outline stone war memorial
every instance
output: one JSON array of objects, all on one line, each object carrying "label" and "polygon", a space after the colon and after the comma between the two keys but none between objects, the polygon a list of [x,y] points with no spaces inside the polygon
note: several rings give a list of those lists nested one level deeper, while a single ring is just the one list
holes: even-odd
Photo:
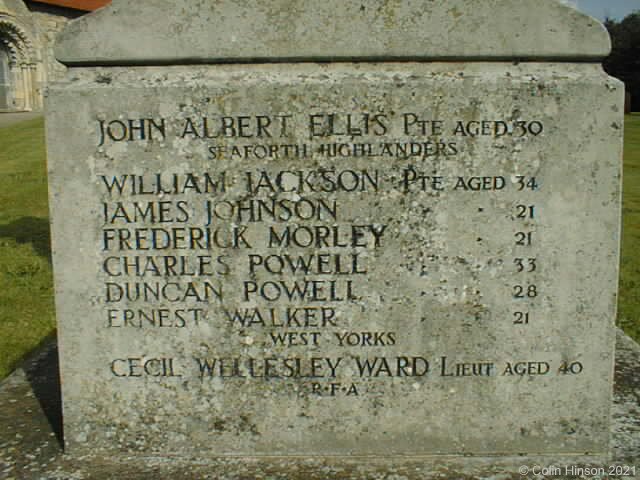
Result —
[{"label": "stone war memorial", "polygon": [[51,85],[46,102],[52,231],[65,444],[67,453],[210,459],[218,458],[347,459],[399,462],[423,458],[528,457],[609,458],[619,246],[624,87],[600,66],[611,47],[605,28],[595,20],[554,0],[531,3],[517,0],[370,1],[366,2],[115,0],[112,5],[71,23],[59,39],[56,57],[70,69],[65,81]]}]

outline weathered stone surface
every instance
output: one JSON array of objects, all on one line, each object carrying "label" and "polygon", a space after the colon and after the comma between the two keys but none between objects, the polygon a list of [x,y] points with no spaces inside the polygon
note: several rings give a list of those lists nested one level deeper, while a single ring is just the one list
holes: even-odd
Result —
[{"label": "weathered stone surface", "polygon": [[479,59],[601,59],[608,55],[610,48],[609,38],[603,26],[595,20],[554,0],[537,0],[534,7],[519,0],[490,0],[404,1],[378,0],[365,2],[282,0],[241,1],[151,0],[142,1],[114,0],[112,6],[74,22],[61,37],[57,53],[58,59],[65,64],[180,64],[227,61],[348,60],[369,58],[390,59],[449,59],[456,58]]},{"label": "weathered stone surface", "polygon": [[[81,479],[104,480],[123,477],[139,480],[171,480],[177,478],[194,478],[224,480],[243,480],[249,478],[272,478],[292,480],[369,480],[373,479],[436,480],[518,480],[524,478],[543,478],[532,473],[525,477],[517,471],[524,465],[541,474],[543,469],[555,468],[545,478],[593,478],[597,475],[565,475],[566,469],[591,468],[604,470],[605,474],[599,477],[614,480],[637,478],[640,461],[640,413],[639,409],[640,387],[636,373],[640,367],[640,347],[619,331],[616,350],[616,377],[613,408],[614,414],[611,430],[612,440],[612,458],[607,461],[552,457],[534,458],[473,458],[457,459],[450,457],[433,459],[395,460],[389,458],[369,459],[364,463],[359,459],[248,458],[195,460],[94,455],[79,457],[63,453],[56,439],[62,429],[55,343],[50,344],[0,385],[0,471],[4,478],[24,480],[72,480]],[[606,475],[617,466],[621,474],[627,466],[629,475]]]},{"label": "weathered stone surface", "polygon": [[[386,457],[405,470],[425,456],[608,457],[609,446],[619,232],[623,87],[594,62],[608,51],[607,35],[597,22],[550,0],[526,10],[516,1],[378,2],[365,4],[272,2],[121,2],[73,25],[61,41],[60,58],[73,67],[66,82],[51,86],[47,125],[53,241],[66,445],[73,454],[101,452],[148,456],[215,457],[295,457],[368,457],[389,471]],[[367,60],[316,64],[297,60]]]},{"label": "weathered stone surface", "polygon": [[[71,451],[109,450],[157,455],[479,455],[608,454],[619,231],[622,86],[594,64],[407,63],[393,64],[266,65],[85,69],[74,71],[68,82],[52,87],[48,107],[49,166],[66,440]],[[137,288],[149,289],[146,299],[137,299]],[[208,120],[208,138],[203,138],[203,117]]]}]

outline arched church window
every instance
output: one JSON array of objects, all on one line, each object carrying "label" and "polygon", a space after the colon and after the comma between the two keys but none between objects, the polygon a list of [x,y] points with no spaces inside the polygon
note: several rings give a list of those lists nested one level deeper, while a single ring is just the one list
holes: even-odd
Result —
[{"label": "arched church window", "polygon": [[0,43],[0,110],[7,109],[11,106],[9,101],[11,85],[11,75],[9,69],[9,61],[10,57],[8,52],[4,45]]}]

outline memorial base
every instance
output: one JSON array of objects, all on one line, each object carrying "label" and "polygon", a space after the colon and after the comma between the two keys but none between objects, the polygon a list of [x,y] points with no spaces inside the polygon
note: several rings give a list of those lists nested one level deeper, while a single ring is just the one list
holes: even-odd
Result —
[{"label": "memorial base", "polygon": [[125,478],[129,480],[148,479],[216,479],[325,480],[332,479],[447,480],[549,478],[606,478],[610,480],[640,478],[640,378],[637,374],[640,367],[640,346],[618,331],[612,430],[612,459],[591,458],[586,456],[566,457],[532,457],[526,456],[485,458],[445,456],[441,457],[407,457],[273,458],[226,458],[202,460],[178,458],[109,457],[97,455],[80,457],[64,454],[61,448],[62,426],[56,343],[52,340],[0,385],[0,478],[10,480],[60,480]]}]

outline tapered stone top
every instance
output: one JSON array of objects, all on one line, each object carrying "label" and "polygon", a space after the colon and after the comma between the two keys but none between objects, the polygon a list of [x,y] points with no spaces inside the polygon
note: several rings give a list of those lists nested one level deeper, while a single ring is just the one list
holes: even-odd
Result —
[{"label": "tapered stone top", "polygon": [[114,0],[110,6],[72,22],[60,37],[57,49],[57,59],[67,65],[147,65],[242,62],[373,60],[526,60],[597,61],[610,53],[610,40],[604,27],[596,20],[554,0],[378,0],[347,1],[343,0]]}]

